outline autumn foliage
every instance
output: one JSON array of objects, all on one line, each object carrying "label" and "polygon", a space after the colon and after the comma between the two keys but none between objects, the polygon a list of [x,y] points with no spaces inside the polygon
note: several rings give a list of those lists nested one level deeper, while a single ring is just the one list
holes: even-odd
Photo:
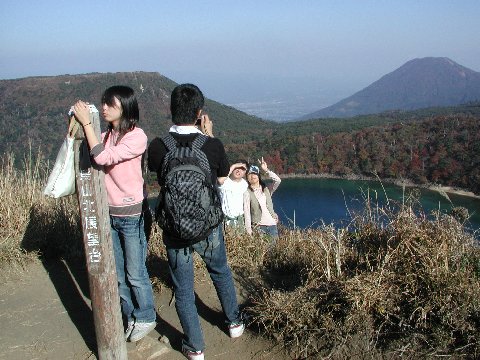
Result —
[{"label": "autumn foliage", "polygon": [[230,150],[241,151],[243,156],[253,159],[262,154],[270,166],[280,174],[297,174],[301,175],[328,174],[345,177],[356,175],[371,177],[377,176],[383,179],[407,179],[418,184],[430,183],[467,189],[480,194],[480,121],[478,116],[456,115],[430,117],[420,121],[401,122],[389,125],[368,127],[351,132],[343,131],[324,135],[319,132],[311,132],[307,135],[303,134],[277,137],[274,132],[260,147],[249,146],[242,148],[230,146]]}]

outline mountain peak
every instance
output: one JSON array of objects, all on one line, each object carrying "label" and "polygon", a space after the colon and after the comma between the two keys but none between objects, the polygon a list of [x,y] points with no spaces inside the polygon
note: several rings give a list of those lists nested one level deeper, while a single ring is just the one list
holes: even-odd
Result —
[{"label": "mountain peak", "polygon": [[465,77],[467,73],[475,74],[476,72],[461,65],[446,57],[425,57],[423,58],[416,58],[411,60],[407,62],[399,68],[390,74],[397,72],[416,75],[414,71],[423,71],[429,73],[436,73],[448,71],[458,72],[461,77]]},{"label": "mountain peak", "polygon": [[411,110],[428,107],[457,105],[471,101],[478,101],[480,97],[480,73],[467,68],[446,57],[425,57],[410,60],[392,72],[385,75],[367,87],[351,96],[333,105],[301,118],[306,119],[326,117],[350,117],[355,115],[377,113],[390,110]]}]

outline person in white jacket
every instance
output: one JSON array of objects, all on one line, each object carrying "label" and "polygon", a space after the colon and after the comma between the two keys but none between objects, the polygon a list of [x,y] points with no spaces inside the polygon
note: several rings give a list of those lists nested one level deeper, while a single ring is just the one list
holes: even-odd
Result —
[{"label": "person in white jacket", "polygon": [[223,184],[219,187],[222,204],[222,208],[224,215],[224,223],[225,227],[230,227],[242,232],[245,230],[244,223],[244,214],[243,197],[249,185],[245,179],[246,172],[248,168],[248,163],[244,160],[238,160],[235,164],[231,165],[228,177],[225,180]]}]

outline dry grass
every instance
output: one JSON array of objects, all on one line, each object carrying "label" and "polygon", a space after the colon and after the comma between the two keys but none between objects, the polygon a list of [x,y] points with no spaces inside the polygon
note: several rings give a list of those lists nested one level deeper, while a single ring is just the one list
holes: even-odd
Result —
[{"label": "dry grass", "polygon": [[258,274],[262,274],[261,288],[252,292],[252,304],[249,308],[255,322],[263,332],[286,346],[296,358],[360,358],[364,357],[409,358],[444,356],[458,358],[477,358],[480,353],[480,252],[472,235],[465,232],[462,223],[452,216],[435,213],[432,219],[414,210],[413,204],[393,205],[383,208],[367,203],[364,210],[348,228],[337,230],[331,226],[324,226],[320,229],[300,232],[284,232],[278,245],[263,264],[258,264]]},{"label": "dry grass", "polygon": [[0,229],[0,265],[3,271],[10,269],[21,269],[39,255],[46,257],[51,256],[81,256],[81,237],[78,226],[79,221],[78,208],[75,195],[57,200],[45,197],[43,193],[43,188],[46,181],[46,165],[42,160],[41,155],[34,157],[31,152],[21,162],[20,167],[15,166],[15,160],[12,154],[6,154],[0,158],[0,215],[2,225]]},{"label": "dry grass", "polygon": [[[363,212],[355,215],[350,225],[338,228],[325,224],[318,229],[292,230],[282,228],[280,238],[273,248],[267,239],[260,236],[253,237],[229,232],[225,234],[229,261],[249,301],[246,308],[253,318],[251,327],[286,347],[295,359],[320,358],[340,359],[353,358],[383,359],[400,357],[409,359],[442,357],[471,359],[480,357],[480,250],[474,243],[474,238],[464,230],[463,223],[468,216],[463,209],[456,209],[449,215],[437,213],[429,217],[420,211],[414,197],[401,204],[389,203],[382,208],[367,192]],[[56,200],[44,197],[42,191],[47,175],[41,170],[47,168],[40,158],[25,157],[20,168],[15,168],[13,156],[7,155],[1,159],[0,194],[0,213],[2,221],[0,232],[0,265],[1,269],[21,268],[35,257],[81,257],[83,253],[76,196]],[[157,292],[170,287],[167,262],[160,229],[154,224],[149,244],[148,268]],[[207,277],[204,271],[197,271],[197,281]],[[203,264],[196,258],[195,267],[204,270]]]}]

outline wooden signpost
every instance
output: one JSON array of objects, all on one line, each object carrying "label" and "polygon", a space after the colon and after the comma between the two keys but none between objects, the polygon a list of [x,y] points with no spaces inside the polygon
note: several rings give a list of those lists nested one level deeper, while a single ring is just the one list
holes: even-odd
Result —
[{"label": "wooden signpost", "polygon": [[[78,198],[89,283],[91,303],[97,342],[98,356],[99,360],[122,359],[127,359],[127,350],[124,335],[120,306],[113,248],[110,230],[109,214],[106,191],[104,185],[104,174],[101,167],[91,163],[88,146],[82,135],[77,132],[74,145],[77,194]],[[100,127],[98,110],[94,106],[90,106],[90,120],[99,139],[100,137]]]}]

